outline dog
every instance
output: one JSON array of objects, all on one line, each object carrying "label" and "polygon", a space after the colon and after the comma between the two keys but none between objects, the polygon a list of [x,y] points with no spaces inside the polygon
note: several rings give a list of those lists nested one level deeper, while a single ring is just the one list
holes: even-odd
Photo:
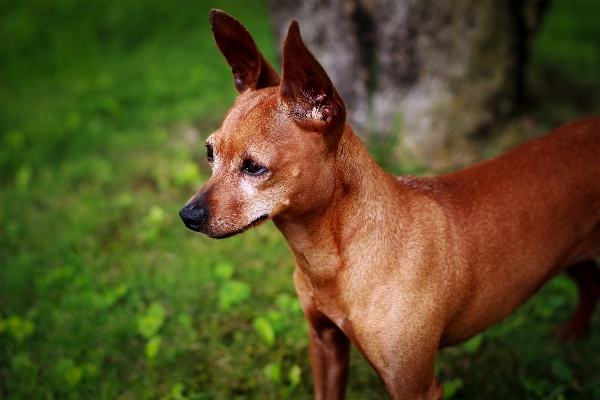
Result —
[{"label": "dog", "polygon": [[235,19],[221,10],[210,11],[210,22],[215,42],[229,64],[239,96],[216,131],[206,140],[206,157],[213,170],[211,178],[179,212],[187,228],[217,239],[234,236],[271,219],[283,234],[295,260],[294,283],[309,326],[311,363],[316,399],[341,399],[345,395],[350,343],[354,344],[378,373],[393,399],[443,399],[443,388],[434,377],[434,364],[438,348],[454,345],[473,337],[513,312],[548,281],[564,269],[575,280],[580,294],[578,308],[563,332],[566,339],[583,336],[600,291],[600,272],[594,258],[600,256],[600,117],[572,122],[495,158],[449,174],[430,178],[396,177],[379,168],[345,119],[345,106],[323,68],[303,43],[297,21],[291,23],[283,46],[281,78],[261,54],[249,32]]}]

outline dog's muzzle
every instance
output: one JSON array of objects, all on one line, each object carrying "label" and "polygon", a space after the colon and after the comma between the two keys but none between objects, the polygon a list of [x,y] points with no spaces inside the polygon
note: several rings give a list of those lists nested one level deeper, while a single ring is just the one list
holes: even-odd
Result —
[{"label": "dog's muzzle", "polygon": [[179,214],[186,227],[192,231],[199,232],[201,227],[208,218],[208,209],[202,207],[198,207],[192,204],[193,205],[186,205],[180,210]]}]

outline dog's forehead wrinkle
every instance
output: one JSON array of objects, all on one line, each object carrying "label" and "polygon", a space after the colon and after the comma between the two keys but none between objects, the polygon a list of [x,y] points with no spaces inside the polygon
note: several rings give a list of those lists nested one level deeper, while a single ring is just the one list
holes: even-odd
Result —
[{"label": "dog's forehead wrinkle", "polygon": [[248,90],[239,96],[232,107],[226,115],[221,128],[230,131],[234,131],[250,127],[253,125],[260,126],[268,123],[271,119],[273,108],[278,107],[277,94],[273,87],[260,90]]}]

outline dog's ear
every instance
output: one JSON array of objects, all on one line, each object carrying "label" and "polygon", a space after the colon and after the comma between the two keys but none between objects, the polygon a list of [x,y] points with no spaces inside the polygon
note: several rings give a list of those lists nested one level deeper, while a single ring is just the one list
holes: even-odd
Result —
[{"label": "dog's ear", "polygon": [[260,52],[248,30],[237,20],[223,11],[215,9],[211,9],[209,16],[210,24],[214,39],[218,47],[224,56],[232,71],[234,78],[234,84],[237,90],[240,94],[249,89],[255,90],[278,85],[280,81],[279,75],[277,73]]},{"label": "dog's ear", "polygon": [[345,106],[324,69],[308,49],[302,40],[298,22],[292,21],[283,45],[282,58],[282,77],[280,87],[280,96],[289,106],[298,122],[306,127],[321,131],[341,130],[345,121]]}]

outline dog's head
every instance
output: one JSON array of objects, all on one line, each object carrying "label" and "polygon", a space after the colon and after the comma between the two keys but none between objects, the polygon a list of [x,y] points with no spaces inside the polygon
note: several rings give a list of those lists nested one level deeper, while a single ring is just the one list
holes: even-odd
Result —
[{"label": "dog's head", "polygon": [[220,127],[206,140],[206,157],[213,170],[212,176],[202,189],[181,209],[180,216],[188,228],[215,238],[223,238],[235,235],[279,215],[311,213],[319,212],[333,196],[335,170],[335,153],[345,125],[345,107],[325,71],[303,43],[297,21],[291,22],[282,52],[282,79],[260,53],[250,34],[241,23],[223,11],[213,9],[210,13],[211,27],[215,41],[232,70],[235,86],[240,95],[226,115]]}]

